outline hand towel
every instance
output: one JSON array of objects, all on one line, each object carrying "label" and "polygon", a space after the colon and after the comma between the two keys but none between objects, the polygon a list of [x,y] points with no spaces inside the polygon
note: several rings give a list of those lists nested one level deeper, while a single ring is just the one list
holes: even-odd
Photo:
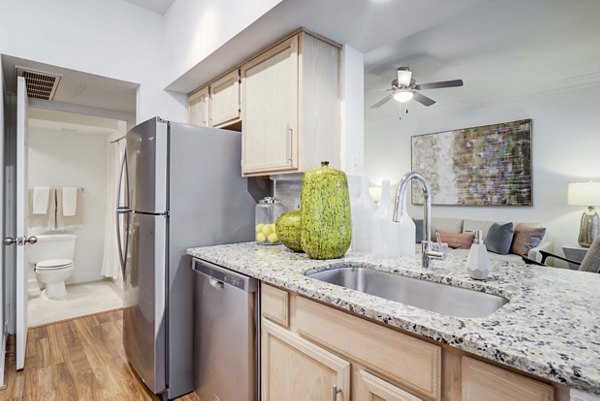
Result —
[{"label": "hand towel", "polygon": [[77,212],[77,200],[79,188],[73,187],[62,187],[62,211],[63,211],[62,215],[65,217],[71,217],[76,216]]},{"label": "hand towel", "polygon": [[50,187],[37,187],[37,186],[33,188],[32,207],[32,213],[35,215],[44,215],[48,213],[48,208],[50,191]]},{"label": "hand towel", "polygon": [[44,231],[56,229],[56,213],[57,209],[56,196],[56,190],[53,189],[49,189],[48,200],[47,198],[46,209],[47,213],[43,214],[37,214],[33,213],[34,195],[34,189],[29,189],[29,204],[30,204],[27,222],[28,228],[34,230],[40,230]]},{"label": "hand towel", "polygon": [[61,231],[66,230],[70,230],[83,227],[83,212],[84,206],[82,200],[82,191],[80,188],[76,188],[75,195],[76,193],[76,214],[73,216],[64,216],[64,191],[60,189],[56,191],[57,204],[56,223],[56,229]]}]

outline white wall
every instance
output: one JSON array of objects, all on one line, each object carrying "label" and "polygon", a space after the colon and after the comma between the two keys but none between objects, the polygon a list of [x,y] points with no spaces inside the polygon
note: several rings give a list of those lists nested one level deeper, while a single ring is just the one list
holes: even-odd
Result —
[{"label": "white wall", "polygon": [[77,236],[74,274],[68,282],[73,283],[97,280],[102,278],[101,273],[104,245],[105,216],[106,208],[107,134],[78,133],[57,131],[30,127],[29,132],[29,166],[28,187],[49,186],[55,188],[70,186],[83,187],[85,190],[82,197],[83,227],[72,230]]},{"label": "white wall", "polygon": [[[494,2],[402,41],[391,48],[399,57],[394,65],[410,65],[417,83],[462,78],[466,86],[459,88],[423,91],[439,103],[427,108],[413,101],[407,104],[410,113],[399,120],[399,104],[393,101],[375,110],[367,109],[365,146],[366,169],[373,183],[387,177],[396,182],[411,168],[410,136],[527,118],[533,119],[532,143],[533,208],[480,207],[433,207],[433,216],[544,223],[548,229],[547,236],[554,241],[554,250],[560,253],[562,245],[576,245],[580,216],[584,208],[567,206],[567,183],[600,178],[600,112],[600,54],[597,41],[600,36],[600,2],[587,0],[568,2],[557,0],[504,0]],[[371,74],[367,79],[367,107],[387,94],[374,89],[389,84],[390,74],[379,78]],[[421,212],[413,207],[412,213]]]},{"label": "white wall", "polygon": [[[0,0],[0,9],[3,17],[0,26],[0,53],[116,79],[139,83],[136,120],[140,122],[155,115],[177,121],[187,121],[187,100],[185,95],[169,93],[162,90],[165,65],[169,60],[163,52],[163,16],[122,0],[83,0],[79,1],[65,0]],[[178,38],[183,42],[186,38]]]},{"label": "white wall", "polygon": [[[548,229],[547,235],[554,243],[555,251],[560,251],[562,245],[576,245],[582,207],[567,206],[567,183],[600,178],[600,142],[598,130],[600,126],[600,84],[591,87],[536,94],[523,98],[490,102],[484,106],[471,105],[465,108],[447,108],[411,116],[400,122],[396,116],[368,122],[366,130],[366,168],[372,182],[378,182],[385,177],[397,182],[404,173],[411,169],[410,135],[443,131],[527,118],[533,119],[532,141],[533,207],[519,208],[509,207],[433,207],[433,215],[437,217],[459,217],[486,220],[536,222],[544,223]],[[411,214],[421,214],[420,207],[410,207]],[[565,104],[569,104],[569,112],[565,113]]]},{"label": "white wall", "polygon": [[[164,46],[165,58],[169,60],[167,67],[165,86],[178,78],[232,38],[276,5],[283,0],[255,0],[251,1],[237,0],[176,0],[165,15]],[[203,83],[198,81],[198,85]]]},{"label": "white wall", "polygon": [[342,93],[341,116],[341,165],[343,170],[350,174],[360,174],[364,173],[364,65],[364,54],[348,45],[344,45],[342,52]]}]

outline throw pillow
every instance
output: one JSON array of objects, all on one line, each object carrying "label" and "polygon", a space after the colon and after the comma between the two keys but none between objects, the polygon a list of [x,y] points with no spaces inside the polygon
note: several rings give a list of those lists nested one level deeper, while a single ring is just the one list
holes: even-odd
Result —
[{"label": "throw pillow", "polygon": [[512,253],[523,256],[528,257],[529,251],[539,245],[544,237],[547,228],[532,227],[522,224],[518,224],[515,228],[514,238],[511,250]]},{"label": "throw pillow", "polygon": [[514,227],[512,222],[508,223],[495,223],[490,227],[484,242],[488,251],[503,255],[508,254],[511,248],[514,232]]},{"label": "throw pillow", "polygon": [[437,232],[440,236],[441,241],[448,244],[448,247],[456,249],[469,249],[473,242],[474,238],[474,232],[461,233],[457,233],[440,230],[437,230]]}]

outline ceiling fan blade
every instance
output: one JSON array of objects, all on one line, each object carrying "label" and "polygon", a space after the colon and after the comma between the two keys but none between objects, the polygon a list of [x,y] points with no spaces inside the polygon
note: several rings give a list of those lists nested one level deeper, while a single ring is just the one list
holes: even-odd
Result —
[{"label": "ceiling fan blade", "polygon": [[429,89],[445,88],[452,87],[458,87],[463,86],[463,81],[460,79],[456,80],[453,80],[436,82],[421,84],[417,84],[414,88],[418,90]]},{"label": "ceiling fan blade", "polygon": [[391,94],[385,97],[381,100],[371,106],[372,109],[377,108],[381,106],[386,103],[393,98],[393,95]]},{"label": "ceiling fan blade", "polygon": [[436,103],[434,100],[428,97],[423,95],[420,93],[416,91],[412,93],[414,94],[413,99],[422,104],[428,107]]}]

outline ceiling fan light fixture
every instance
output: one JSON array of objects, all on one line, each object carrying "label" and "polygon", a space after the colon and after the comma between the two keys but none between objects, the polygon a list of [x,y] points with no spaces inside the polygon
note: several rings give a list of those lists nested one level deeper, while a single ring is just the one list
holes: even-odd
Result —
[{"label": "ceiling fan light fixture", "polygon": [[407,90],[405,91],[397,91],[393,96],[395,100],[401,103],[405,103],[409,101],[413,98],[414,95],[412,91]]}]

